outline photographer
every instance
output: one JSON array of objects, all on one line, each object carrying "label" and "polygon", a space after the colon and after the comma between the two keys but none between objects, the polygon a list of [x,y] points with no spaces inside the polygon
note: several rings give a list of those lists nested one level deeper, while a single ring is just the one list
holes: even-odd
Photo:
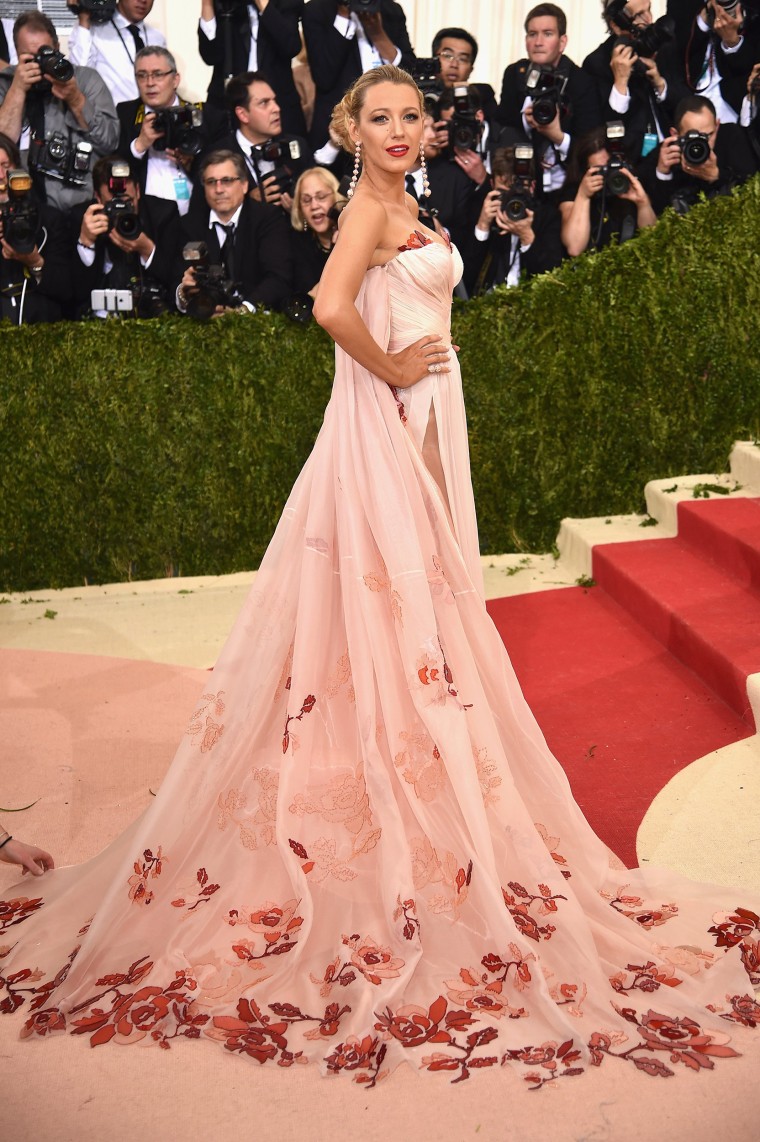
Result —
[{"label": "photographer", "polygon": [[[259,307],[278,308],[293,292],[293,277],[289,224],[282,210],[253,200],[247,193],[248,171],[242,156],[235,152],[219,150],[206,155],[202,161],[199,177],[204,190],[205,202],[195,204],[182,223],[185,242],[204,243],[208,252],[209,270],[225,272],[205,276],[226,281],[232,288],[221,291],[226,295],[215,307],[216,312],[245,308],[252,311]],[[193,314],[201,292],[210,293],[204,282],[199,284],[196,270],[188,266],[177,290],[177,306],[180,312]]]},{"label": "photographer", "polygon": [[235,133],[220,140],[215,149],[227,149],[239,152],[245,160],[249,174],[249,192],[253,199],[282,207],[289,215],[292,205],[295,180],[302,172],[314,165],[314,157],[305,139],[301,137],[283,133],[281,111],[273,89],[260,72],[247,72],[230,80],[226,92],[227,105],[237,127]]},{"label": "photographer", "polygon": [[480,83],[470,83],[470,78],[478,53],[478,43],[474,36],[466,29],[454,27],[440,29],[435,35],[432,44],[431,55],[438,60],[440,68],[440,82],[442,87],[450,88],[463,84],[469,84],[471,90],[477,91],[485,115],[488,120],[494,119],[498,113],[494,90],[490,84]]},{"label": "photographer", "polygon": [[483,203],[477,223],[462,253],[465,265],[464,280],[470,297],[489,291],[497,285],[517,286],[521,281],[555,268],[563,259],[559,214],[553,205],[535,198],[535,172],[531,147],[518,146],[497,149],[493,156],[493,172],[490,189]]},{"label": "photographer", "polygon": [[757,19],[757,5],[750,0],[743,4],[730,0],[668,0],[666,13],[674,19],[677,45],[688,89],[710,99],[720,120],[725,124],[737,122],[745,91],[747,79],[753,65],[760,56],[760,23]]},{"label": "photographer", "polygon": [[94,311],[96,316],[106,316],[106,311],[91,306],[92,290],[126,290],[133,294],[133,311],[140,316],[151,316],[166,309],[172,297],[181,257],[181,233],[176,205],[166,200],[141,194],[138,181],[123,158],[115,154],[99,160],[94,169],[95,201],[82,211],[76,249],[71,265],[73,294],[81,316]]},{"label": "photographer", "polygon": [[587,250],[600,249],[614,240],[622,242],[634,236],[637,231],[656,224],[656,215],[645,189],[626,161],[619,147],[620,139],[612,139],[614,127],[619,126],[622,136],[622,124],[609,124],[595,129],[576,140],[571,154],[567,181],[561,193],[559,207],[562,223],[561,230],[562,242],[570,256],[576,256]]},{"label": "photographer", "polygon": [[603,16],[609,32],[608,38],[585,59],[582,66],[596,81],[606,117],[623,120],[631,155],[644,156],[656,147],[669,132],[676,103],[687,93],[676,49],[672,20],[653,21],[650,0],[603,0]]},{"label": "photographer", "polygon": [[248,3],[237,0],[202,0],[198,37],[200,55],[204,62],[214,68],[207,96],[208,102],[220,109],[224,108],[225,83],[233,76],[248,71],[261,71],[272,85],[282,112],[283,130],[302,136],[307,132],[301,103],[293,77],[292,62],[302,49],[299,25],[305,0],[258,0]]},{"label": "photographer", "polygon": [[93,68],[100,74],[110,91],[115,104],[135,99],[138,95],[134,72],[137,52],[147,46],[167,46],[163,33],[145,23],[153,8],[154,0],[112,0],[106,19],[102,16],[94,14],[92,0],[67,0],[68,5],[77,16],[78,22],[71,31],[68,46],[69,56],[72,63]]},{"label": "photographer", "polygon": [[114,149],[118,138],[118,122],[112,99],[102,79],[92,69],[72,66],[59,52],[55,29],[49,18],[36,11],[28,11],[17,17],[13,35],[20,62],[0,75],[0,130],[18,145],[34,178],[36,190],[41,199],[65,212],[78,203],[89,200],[92,194],[91,166],[95,158]]},{"label": "photographer", "polygon": [[459,247],[465,243],[479,212],[478,192],[474,182],[469,179],[460,165],[450,161],[446,147],[441,147],[440,134],[431,113],[424,117],[422,141],[427,168],[430,196],[425,196],[419,155],[412,158],[406,177],[406,190],[418,201],[420,221],[432,229],[438,229],[436,223],[447,230],[453,243]]},{"label": "photographer", "polygon": [[415,59],[409,38],[403,8],[393,0],[353,0],[349,3],[339,3],[334,0],[308,0],[303,11],[303,32],[313,79],[316,87],[314,114],[309,140],[315,151],[329,142],[329,126],[333,109],[353,82],[365,71],[382,63],[391,63],[410,71]]},{"label": "photographer", "polygon": [[538,195],[556,193],[565,181],[565,166],[573,137],[595,127],[603,118],[595,84],[587,74],[564,55],[567,41],[565,12],[555,4],[543,3],[531,9],[525,20],[527,58],[507,66],[503,77],[498,117],[501,123],[523,133],[525,141],[533,146],[538,171],[537,190]]},{"label": "photographer", "polygon": [[189,210],[193,181],[200,153],[211,145],[223,130],[224,122],[220,114],[200,105],[190,103],[179,96],[178,89],[181,80],[174,57],[165,47],[147,47],[136,53],[135,76],[139,92],[139,99],[119,104],[117,109],[121,130],[118,151],[133,162],[143,193],[173,201],[182,216]]},{"label": "photographer", "polygon": [[640,168],[640,175],[658,215],[669,205],[684,214],[703,194],[710,197],[726,193],[758,171],[758,162],[745,128],[733,123],[722,125],[709,98],[695,95],[684,98],[676,109],[674,127],[655,153],[649,155]]},{"label": "photographer", "polygon": [[68,261],[65,218],[53,208],[37,202],[28,173],[21,168],[18,148],[8,137],[0,134],[0,317],[17,325],[56,321],[62,317],[61,304],[69,295]]}]

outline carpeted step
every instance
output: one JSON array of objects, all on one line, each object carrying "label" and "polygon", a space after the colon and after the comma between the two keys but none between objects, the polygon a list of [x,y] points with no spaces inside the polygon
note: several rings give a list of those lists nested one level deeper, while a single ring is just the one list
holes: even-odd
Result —
[{"label": "carpeted step", "polygon": [[[751,735],[750,727],[692,672],[599,587],[563,589],[488,601],[487,606],[509,653],[525,695],[551,747],[569,778],[573,793],[597,833],[629,865],[636,864],[636,832],[654,798],[676,773],[707,753]],[[642,544],[620,545],[638,550]]]},{"label": "carpeted step", "polygon": [[760,593],[760,498],[728,498],[724,501],[698,502],[681,502],[678,506],[678,538],[691,549],[722,568],[741,583]]},{"label": "carpeted step", "polygon": [[[717,536],[726,530],[731,512],[722,512],[722,529],[708,517],[721,518],[714,510],[728,504],[687,505],[683,516],[690,536],[688,543],[683,537],[635,544],[613,544],[595,548],[593,562],[594,580],[672,654],[692,671],[754,729],[754,718],[747,694],[746,681],[749,675],[760,671],[760,592],[749,585],[756,569],[751,543],[740,536],[733,542]],[[736,576],[725,567],[737,568]]]}]

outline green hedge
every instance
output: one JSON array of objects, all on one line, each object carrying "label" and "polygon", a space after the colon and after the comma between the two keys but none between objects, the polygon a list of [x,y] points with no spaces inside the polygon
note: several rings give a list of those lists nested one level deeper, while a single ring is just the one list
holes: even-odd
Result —
[{"label": "green hedge", "polygon": [[[0,329],[0,470],[0,590],[20,590],[176,574],[223,573],[257,566],[291,485],[317,432],[331,386],[333,351],[329,338],[314,324],[305,329],[279,316],[228,317],[202,326],[182,318]],[[697,206],[684,218],[668,215],[652,230],[625,245],[576,260],[522,288],[455,305],[454,321],[468,404],[473,472],[483,551],[546,550],[552,545],[561,518],[642,510],[642,485],[653,477],[723,469],[733,438],[760,435],[760,278],[755,267],[760,234],[760,180],[755,180],[733,196]]]}]

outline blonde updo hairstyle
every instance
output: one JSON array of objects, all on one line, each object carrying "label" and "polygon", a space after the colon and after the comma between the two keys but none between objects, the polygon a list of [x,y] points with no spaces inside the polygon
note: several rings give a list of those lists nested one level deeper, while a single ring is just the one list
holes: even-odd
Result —
[{"label": "blonde updo hairstyle", "polygon": [[358,123],[360,114],[365,102],[368,90],[379,83],[388,82],[393,84],[410,86],[415,92],[419,105],[420,114],[424,117],[425,113],[424,97],[411,75],[402,69],[390,64],[386,64],[364,72],[348,90],[341,101],[333,109],[330,127],[331,131],[339,141],[344,150],[350,154],[354,153],[355,145],[351,138],[349,130],[349,122]]},{"label": "blonde updo hairstyle", "polygon": [[324,167],[316,166],[302,172],[296,183],[293,195],[293,202],[291,210],[291,225],[296,230],[303,230],[307,228],[301,204],[302,184],[308,176],[317,176],[326,188],[335,195],[335,204],[341,208],[345,206],[348,200],[339,193],[339,182],[335,175]]}]

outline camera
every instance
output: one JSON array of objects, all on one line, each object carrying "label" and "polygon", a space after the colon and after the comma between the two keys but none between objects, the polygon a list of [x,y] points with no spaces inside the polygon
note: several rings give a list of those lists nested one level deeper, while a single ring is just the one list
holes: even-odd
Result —
[{"label": "camera", "polygon": [[307,294],[293,294],[282,306],[282,312],[293,322],[304,326],[309,324],[312,318],[313,302],[312,298]]},{"label": "camera", "polygon": [[180,106],[160,109],[154,113],[154,130],[162,135],[153,145],[155,150],[161,152],[171,149],[177,150],[184,155],[193,156],[199,154],[203,146],[199,130],[204,119],[201,105],[185,104]]},{"label": "camera", "polygon": [[20,169],[12,169],[8,172],[7,181],[8,202],[0,204],[0,220],[3,224],[3,238],[13,250],[20,254],[28,254],[34,250],[40,221],[38,208],[31,198],[32,180],[27,171]]},{"label": "camera", "polygon": [[111,173],[107,184],[112,196],[110,200],[104,205],[105,212],[109,222],[109,229],[115,230],[119,235],[128,240],[135,240],[142,232],[142,226],[127,190],[127,182],[132,178],[129,164],[125,162],[112,162],[111,167]]},{"label": "camera", "polygon": [[531,190],[531,184],[533,180],[533,158],[534,152],[531,146],[519,145],[514,148],[514,170],[511,189],[501,191],[500,208],[510,221],[516,222],[524,220],[529,212],[535,209],[535,200]]},{"label": "camera", "polygon": [[251,149],[251,153],[254,164],[258,161],[275,163],[275,167],[272,171],[262,174],[261,178],[268,181],[274,178],[281,193],[293,195],[295,181],[293,173],[287,163],[291,161],[297,161],[301,156],[300,144],[297,139],[284,140],[280,138],[272,138],[261,144],[253,145]]},{"label": "camera", "polygon": [[229,308],[239,308],[244,300],[238,284],[229,279],[224,265],[210,263],[208,248],[205,242],[188,242],[183,249],[183,259],[186,267],[194,270],[195,288],[193,292],[188,294],[187,313],[191,316],[202,321],[210,319],[218,306]]},{"label": "camera", "polygon": [[[616,35],[613,46],[621,44],[631,47],[638,56],[653,59],[662,47],[675,41],[675,22],[673,18],[666,15],[647,25],[637,25],[625,11],[626,0],[612,0],[604,9],[604,16],[608,23],[612,20],[622,30],[622,34]],[[637,59],[633,66],[634,74],[644,77],[648,76],[646,66],[641,59]]]},{"label": "camera", "polygon": [[708,161],[711,151],[709,135],[696,130],[689,130],[683,135],[678,137],[678,143],[685,162],[692,166],[699,166]]},{"label": "camera", "polygon": [[630,169],[625,154],[625,129],[622,121],[612,121],[606,126],[607,144],[607,149],[610,156],[608,163],[599,169],[599,173],[604,176],[604,188],[607,194],[616,197],[623,195],[630,189],[631,183],[627,173]]},{"label": "camera", "polygon": [[83,187],[87,185],[93,150],[92,144],[81,139],[72,145],[68,137],[61,132],[53,132],[50,137],[43,140],[33,138],[29,150],[29,168],[37,174],[52,178],[71,186]]},{"label": "camera", "polygon": [[526,75],[526,89],[532,101],[533,120],[540,126],[548,126],[555,118],[558,112],[565,113],[568,108],[563,96],[569,79],[551,68],[531,67]]},{"label": "camera", "polygon": [[115,14],[117,0],[79,0],[79,3],[69,5],[70,10],[76,15],[83,13],[89,14],[91,25],[103,25],[109,23]]},{"label": "camera", "polygon": [[[716,4],[723,9],[728,16],[735,18],[740,4],[740,0],[715,0]],[[716,13],[713,6],[707,6],[705,9],[705,18],[708,25],[712,28],[714,24]]]},{"label": "camera", "polygon": [[350,10],[360,15],[362,14],[375,13],[379,11],[381,7],[381,0],[348,0],[348,5]]},{"label": "camera", "polygon": [[476,113],[480,105],[474,101],[470,93],[468,85],[456,85],[453,89],[453,116],[448,122],[449,150],[449,157],[453,160],[456,151],[467,150],[477,150],[482,133],[483,126]]},{"label": "camera", "polygon": [[61,52],[48,45],[42,45],[32,59],[39,67],[44,78],[55,81],[65,83],[72,79],[74,75],[74,67]]},{"label": "camera", "polygon": [[443,85],[440,72],[440,61],[437,57],[421,58],[416,59],[410,70],[410,74],[426,99],[431,98],[436,102],[443,90]]}]

